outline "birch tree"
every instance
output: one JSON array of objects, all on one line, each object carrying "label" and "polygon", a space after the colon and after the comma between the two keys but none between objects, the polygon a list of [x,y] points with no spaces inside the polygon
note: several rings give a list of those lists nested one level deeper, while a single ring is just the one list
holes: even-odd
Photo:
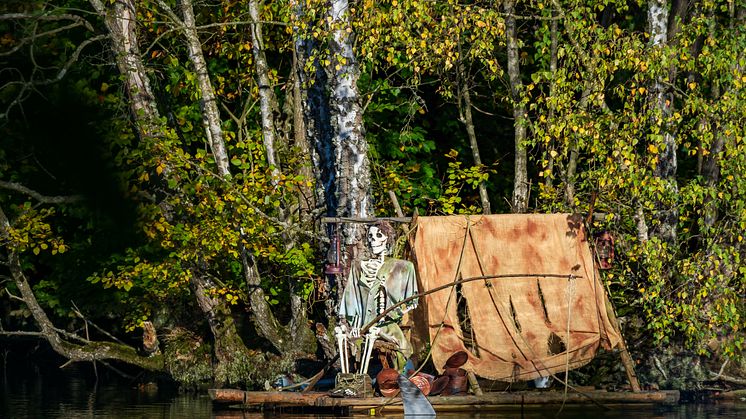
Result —
[{"label": "birch tree", "polygon": [[[329,11],[331,30],[330,48],[332,71],[330,79],[330,93],[329,97],[333,135],[332,143],[321,147],[332,147],[335,161],[335,195],[336,201],[330,211],[339,217],[369,217],[375,215],[371,195],[371,181],[367,142],[365,138],[360,100],[357,83],[359,76],[359,70],[353,47],[353,35],[350,17],[349,4],[347,0],[332,0]],[[347,246],[361,242],[360,229],[353,222],[344,228],[344,236]]]},{"label": "birch tree", "polygon": [[[98,0],[90,0],[98,14],[104,17],[110,36],[119,69],[125,79],[134,121],[141,131],[141,135],[152,141],[167,134],[168,128],[162,122],[139,51],[136,30],[136,6],[134,1],[121,1],[107,7]],[[214,340],[214,352],[218,361],[216,368],[216,379],[220,382],[237,380],[236,371],[246,370],[245,363],[251,362],[248,352],[239,335],[229,307],[224,302],[215,297],[215,284],[200,269],[192,267],[191,283],[195,299],[208,321]],[[170,15],[174,22],[182,28],[186,39],[190,58],[196,71],[202,98],[203,122],[208,142],[215,158],[219,175],[223,177],[229,175],[228,160],[213,90],[202,53],[200,41],[196,34],[193,10],[190,0],[185,0],[180,3],[183,19],[183,23],[165,4],[161,4]]]},{"label": "birch tree", "polygon": [[507,67],[513,108],[515,153],[514,158],[514,173],[512,203],[512,212],[523,213],[527,211],[529,202],[528,157],[525,143],[527,138],[527,115],[522,100],[523,83],[521,79],[519,55],[519,41],[516,23],[515,0],[506,0],[502,3],[505,16],[505,34],[507,41]]},{"label": "birch tree", "polygon": [[[676,182],[677,166],[677,145],[675,137],[665,120],[669,119],[673,112],[673,97],[667,89],[667,81],[660,76],[654,83],[650,90],[653,113],[651,120],[651,135],[655,137],[661,137],[658,158],[658,162],[655,169],[655,174],[662,182],[664,193],[674,201],[660,202],[661,207],[656,211],[655,218],[657,222],[655,233],[664,240],[670,242],[676,242],[677,236],[678,212],[676,208],[676,197],[678,193],[678,187]],[[650,30],[650,45],[654,50],[662,51],[668,42],[669,12],[670,6],[666,0],[649,0],[648,5],[648,23]]]}]

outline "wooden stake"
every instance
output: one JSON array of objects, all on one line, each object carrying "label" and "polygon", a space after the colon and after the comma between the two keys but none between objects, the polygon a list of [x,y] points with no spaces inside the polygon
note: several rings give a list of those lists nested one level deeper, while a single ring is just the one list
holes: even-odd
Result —
[{"label": "wooden stake", "polygon": [[404,216],[403,212],[400,206],[397,198],[394,192],[390,190],[389,189],[388,193],[394,207],[397,217],[403,218]]},{"label": "wooden stake", "polygon": [[633,392],[640,392],[641,388],[634,368],[634,364],[623,337],[619,323],[614,310],[607,295],[605,298],[605,303],[608,317],[613,326],[619,331],[620,337],[620,341],[617,347],[619,348],[621,361],[625,369],[630,386]]}]

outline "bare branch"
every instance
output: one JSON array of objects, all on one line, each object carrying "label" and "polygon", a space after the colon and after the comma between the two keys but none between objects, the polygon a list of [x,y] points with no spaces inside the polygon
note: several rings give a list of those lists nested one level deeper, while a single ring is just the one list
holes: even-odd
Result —
[{"label": "bare branch", "polygon": [[11,190],[25,194],[43,203],[50,204],[72,203],[81,201],[83,197],[79,195],[65,196],[46,196],[39,193],[18,183],[12,182],[0,181],[0,188]]},{"label": "bare branch", "polygon": [[78,15],[70,14],[56,14],[52,15],[27,13],[9,13],[0,15],[0,21],[11,20],[32,19],[46,21],[56,21],[69,20],[74,21],[76,26],[83,26],[91,32],[95,32],[94,27],[85,19]]},{"label": "bare branch", "polygon": [[30,336],[44,338],[44,334],[42,332],[20,331],[0,331],[0,336]]},{"label": "bare branch", "polygon": [[25,303],[25,300],[22,298],[15,295],[11,293],[9,289],[6,288],[5,290],[9,297],[12,299],[18,300]]},{"label": "bare branch", "polygon": [[124,342],[114,336],[91,321],[86,318],[81,312],[75,304],[75,303],[71,301],[73,308],[74,313],[86,323],[90,325],[103,334],[113,340],[123,345],[129,346]]}]

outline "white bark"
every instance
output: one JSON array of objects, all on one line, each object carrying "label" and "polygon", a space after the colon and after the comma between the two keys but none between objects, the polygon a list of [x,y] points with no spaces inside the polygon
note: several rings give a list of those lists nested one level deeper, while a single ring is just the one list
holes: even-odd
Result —
[{"label": "white bark", "polygon": [[512,211],[516,213],[524,213],[528,210],[529,189],[527,167],[527,151],[524,143],[526,139],[526,111],[521,98],[521,92],[523,87],[520,73],[519,54],[515,13],[515,0],[505,0],[504,5],[506,30],[508,70],[513,103],[515,152],[514,163],[514,187],[512,199]]},{"label": "white bark", "polygon": [[[677,170],[676,140],[669,127],[663,122],[672,112],[673,101],[665,86],[663,80],[657,79],[651,89],[651,99],[654,110],[654,116],[651,122],[652,127],[659,126],[663,137],[662,146],[659,151],[658,162],[655,171],[656,176],[664,180],[668,193],[678,195],[678,188],[675,178]],[[648,24],[650,32],[651,48],[662,48],[668,43],[668,25],[669,11],[667,0],[649,0],[648,7]],[[660,208],[656,212],[655,217],[658,221],[655,231],[656,235],[669,242],[675,242],[677,235],[678,212],[675,206],[663,208],[664,204],[659,204]]]},{"label": "white bark", "polygon": [[260,107],[262,126],[263,140],[268,164],[272,167],[272,182],[276,185],[279,180],[279,167],[277,159],[276,142],[276,129],[273,111],[276,101],[269,76],[269,68],[266,59],[263,40],[262,25],[260,19],[260,12],[263,5],[259,0],[249,0],[249,12],[253,23],[251,27],[252,48],[256,69],[260,100]]},{"label": "white bark", "polygon": [[[330,105],[332,114],[333,142],[334,149],[337,205],[336,212],[337,216],[356,217],[368,217],[374,215],[370,190],[370,170],[368,156],[368,145],[364,136],[363,120],[357,85],[359,71],[352,47],[352,33],[347,0],[331,0],[331,10],[332,40],[331,44],[332,62],[332,71]],[[345,240],[350,244],[359,242],[357,225],[346,226]]]},{"label": "white bark", "polygon": [[129,97],[130,110],[140,138],[156,138],[162,135],[160,117],[145,68],[142,61],[136,34],[136,15],[135,0],[121,0],[114,3],[107,9],[101,0],[90,0],[91,4],[99,15],[103,17],[111,38],[112,46],[116,59],[118,69],[124,78],[124,85]]},{"label": "white bark", "polygon": [[179,0],[179,6],[183,19],[184,35],[187,42],[189,60],[194,68],[201,95],[200,106],[201,104],[203,126],[216,163],[219,175],[224,178],[230,174],[229,159],[223,134],[220,114],[217,105],[217,101],[213,86],[210,79],[201,44],[197,31],[193,8],[192,0]]},{"label": "white bark", "polygon": [[667,4],[667,0],[649,0],[648,9],[648,24],[651,37],[650,41],[653,46],[661,46],[666,44],[668,40],[668,20],[669,10]]}]

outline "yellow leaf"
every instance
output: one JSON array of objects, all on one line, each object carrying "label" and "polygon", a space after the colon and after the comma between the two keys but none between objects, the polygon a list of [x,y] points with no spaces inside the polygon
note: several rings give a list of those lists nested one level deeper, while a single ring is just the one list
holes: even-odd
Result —
[{"label": "yellow leaf", "polygon": [[657,154],[658,153],[658,149],[655,145],[651,144],[648,147],[648,151],[653,154]]},{"label": "yellow leaf", "polygon": [[688,85],[689,89],[693,89],[692,90],[696,88],[696,82],[690,82]]},{"label": "yellow leaf", "polygon": [[156,172],[159,176],[163,171],[164,169],[162,164],[159,164],[156,168]]},{"label": "yellow leaf", "polygon": [[482,28],[486,26],[486,23],[480,20],[481,21],[477,21],[476,24],[479,28]]}]

